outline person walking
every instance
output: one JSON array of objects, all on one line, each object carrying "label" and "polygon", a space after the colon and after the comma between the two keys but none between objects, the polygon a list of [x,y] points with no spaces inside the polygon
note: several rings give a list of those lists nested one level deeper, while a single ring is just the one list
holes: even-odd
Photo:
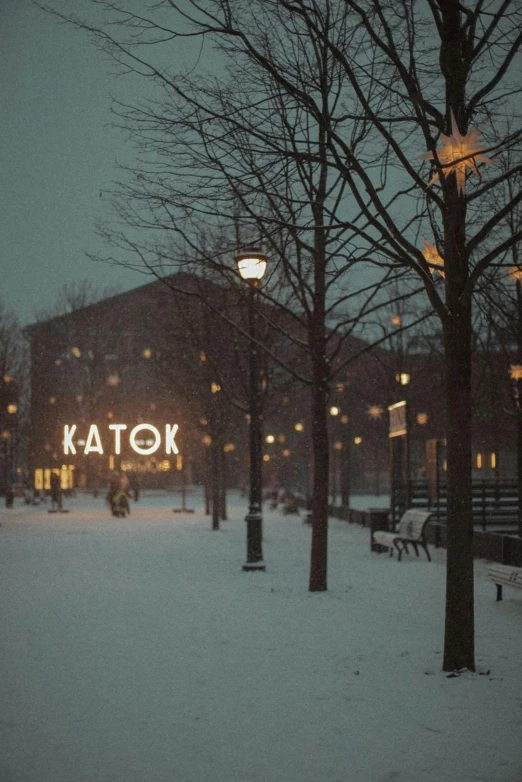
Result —
[{"label": "person walking", "polygon": [[51,506],[53,510],[57,510],[61,508],[61,495],[60,476],[56,473],[52,471],[50,479],[51,501]]}]

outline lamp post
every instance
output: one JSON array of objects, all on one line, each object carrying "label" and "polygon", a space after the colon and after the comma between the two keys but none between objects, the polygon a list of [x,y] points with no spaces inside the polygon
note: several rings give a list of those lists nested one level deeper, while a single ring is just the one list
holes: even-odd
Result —
[{"label": "lamp post", "polygon": [[266,269],[267,260],[265,255],[252,248],[236,256],[236,262],[240,276],[249,285],[248,300],[248,311],[250,344],[249,351],[249,402],[250,424],[250,471],[249,510],[245,519],[247,526],[247,559],[242,571],[264,571],[266,567],[263,560],[262,543],[262,441],[260,389],[259,379],[258,354],[256,339],[254,298]]}]

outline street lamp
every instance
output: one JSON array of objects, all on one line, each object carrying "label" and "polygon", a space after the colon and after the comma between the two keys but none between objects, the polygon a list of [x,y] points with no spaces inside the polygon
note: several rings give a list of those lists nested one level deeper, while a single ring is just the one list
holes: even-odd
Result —
[{"label": "street lamp", "polygon": [[249,356],[249,410],[250,432],[250,476],[249,509],[245,519],[247,526],[247,559],[242,571],[264,571],[266,567],[263,560],[262,545],[262,447],[261,406],[258,361],[258,351],[256,341],[254,298],[266,269],[267,257],[256,249],[251,248],[236,256],[236,263],[241,278],[246,281],[249,287],[248,302],[249,334],[250,339]]}]

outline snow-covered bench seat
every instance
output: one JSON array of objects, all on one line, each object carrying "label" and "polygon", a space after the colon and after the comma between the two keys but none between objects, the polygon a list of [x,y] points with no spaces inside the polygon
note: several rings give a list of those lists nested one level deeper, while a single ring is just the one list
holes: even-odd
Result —
[{"label": "snow-covered bench seat", "polygon": [[502,600],[502,592],[503,584],[514,588],[522,589],[522,568],[518,568],[497,564],[489,566],[488,574],[497,587],[497,601]]},{"label": "snow-covered bench seat", "polygon": [[403,553],[409,553],[408,546],[412,546],[417,556],[419,555],[419,546],[425,551],[428,561],[431,561],[425,538],[425,528],[431,513],[413,509],[406,511],[400,519],[398,528],[395,532],[391,532],[378,530],[373,533],[373,541],[380,546],[390,549],[390,557],[395,549],[398,553],[398,561],[400,561]]}]

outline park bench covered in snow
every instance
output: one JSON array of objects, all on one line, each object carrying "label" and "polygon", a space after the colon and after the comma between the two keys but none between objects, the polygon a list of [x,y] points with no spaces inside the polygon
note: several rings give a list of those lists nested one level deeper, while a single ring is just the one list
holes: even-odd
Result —
[{"label": "park bench covered in snow", "polygon": [[410,509],[404,513],[399,522],[397,530],[393,532],[378,530],[373,533],[373,539],[375,543],[382,547],[390,549],[390,557],[395,549],[398,553],[398,561],[400,561],[403,553],[409,553],[408,547],[411,545],[418,557],[419,553],[419,546],[424,549],[427,556],[428,561],[431,561],[425,538],[425,529],[431,513],[414,509]]},{"label": "park bench covered in snow", "polygon": [[522,569],[504,565],[494,564],[489,567],[488,574],[497,587],[497,601],[502,600],[502,587],[505,585],[515,588],[522,589]]}]

